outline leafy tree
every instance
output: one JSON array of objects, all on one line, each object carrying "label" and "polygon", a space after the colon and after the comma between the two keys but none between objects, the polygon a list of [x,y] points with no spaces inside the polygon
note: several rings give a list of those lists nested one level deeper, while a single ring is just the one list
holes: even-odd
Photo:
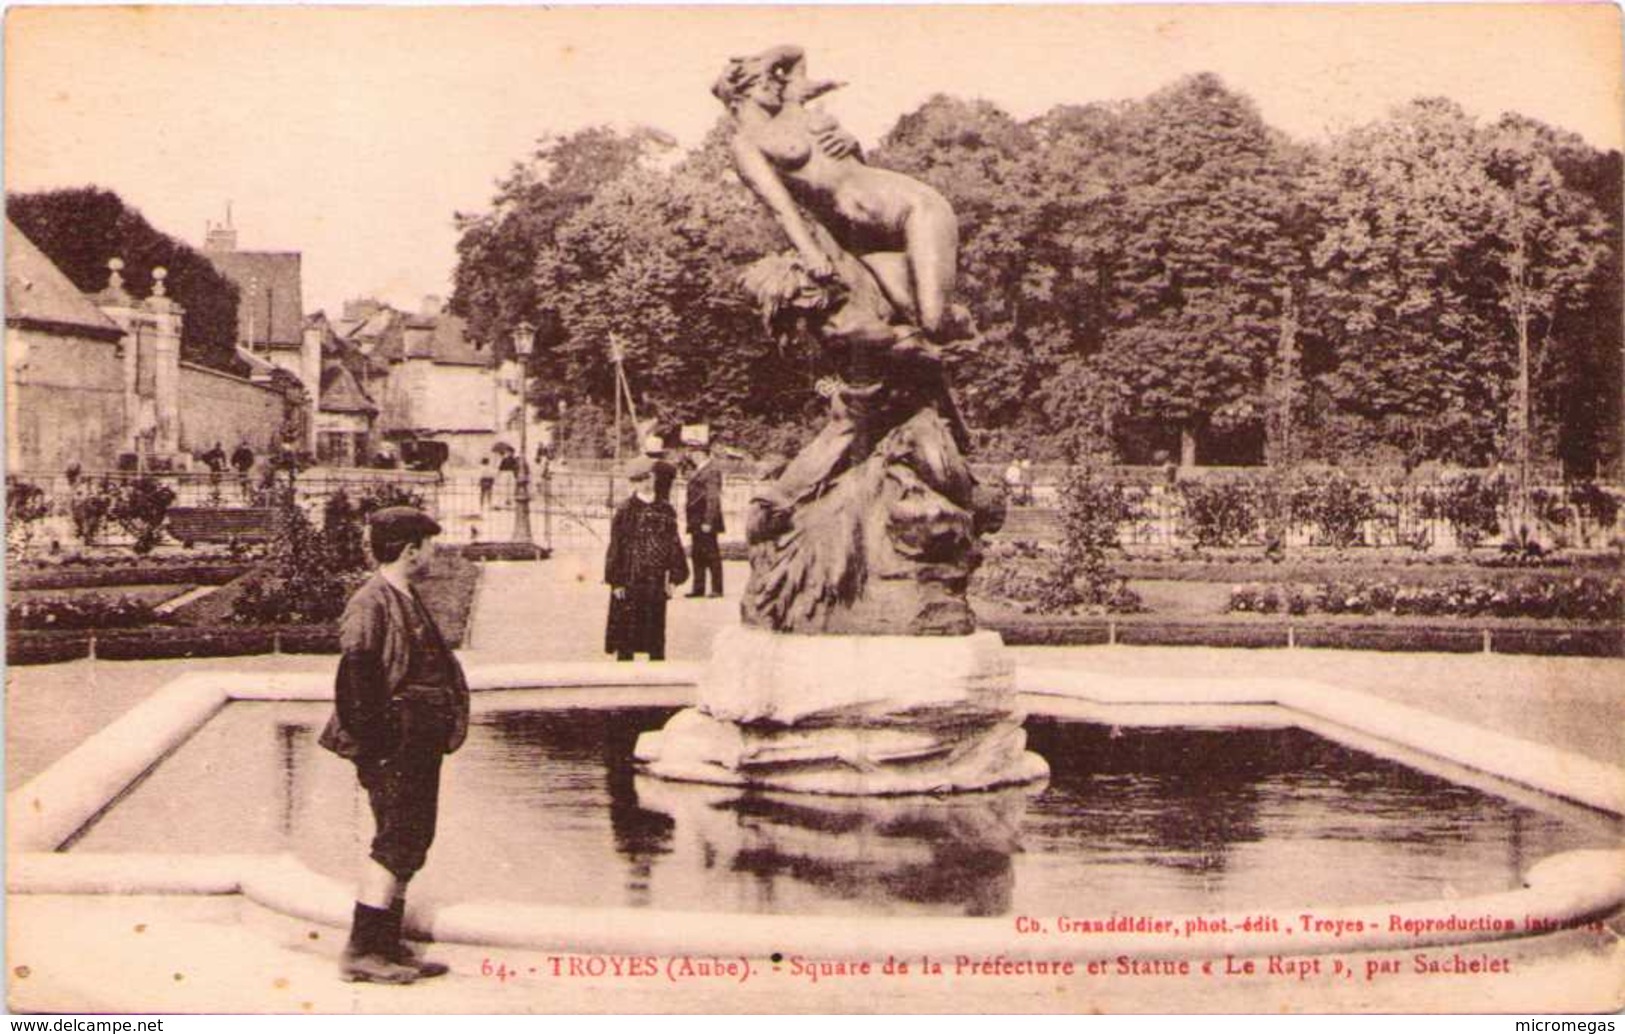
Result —
[{"label": "leafy tree", "polygon": [[[1139,101],[1060,107],[1024,123],[989,103],[937,96],[900,118],[868,160],[933,183],[953,204],[961,222],[958,296],[974,333],[947,349],[963,405],[984,446],[1045,459],[1146,458],[1179,438],[1187,460],[1201,438],[1209,456],[1250,457],[1264,438],[1272,456],[1306,452],[1324,459],[1383,456],[1479,463],[1507,453],[1520,341],[1527,342],[1537,442],[1583,471],[1617,433],[1619,397],[1619,155],[1600,155],[1576,138],[1515,116],[1482,128],[1447,100],[1421,100],[1318,149],[1297,145],[1267,127],[1251,102],[1211,75],[1195,75]],[[706,418],[761,450],[786,448],[816,410],[814,357],[777,348],[747,306],[736,276],[754,258],[784,248],[783,238],[733,173],[725,120],[676,164],[650,161],[671,142],[658,132],[596,129],[546,140],[501,183],[490,212],[463,216],[454,308],[501,351],[521,318],[541,324],[533,404],[563,407],[582,433],[569,439],[602,448],[615,388],[608,342],[621,341],[640,415],[669,423]]]},{"label": "leafy tree", "polygon": [[7,217],[60,268],[79,291],[93,294],[107,287],[109,258],[123,258],[126,287],[134,297],[143,298],[151,293],[151,271],[158,266],[168,270],[167,293],[185,309],[181,345],[181,359],[228,372],[246,373],[246,367],[236,356],[238,290],[204,255],[182,242],[158,231],[114,192],[92,187],[7,195]]},{"label": "leafy tree", "polygon": [[1595,477],[1610,469],[1616,477],[1625,475],[1625,443],[1620,437],[1625,425],[1625,414],[1621,414],[1624,347],[1620,314],[1625,308],[1625,273],[1620,262],[1625,250],[1623,185],[1625,177],[1620,151],[1599,152],[1581,144],[1572,150],[1553,153],[1553,159],[1569,187],[1585,195],[1606,219],[1603,256],[1593,275],[1590,292],[1563,336],[1561,347],[1555,347],[1538,396],[1539,408],[1558,429],[1555,448],[1570,473]]},{"label": "leafy tree", "polygon": [[777,354],[738,282],[739,270],[752,259],[779,246],[765,218],[742,188],[721,183],[709,170],[711,153],[704,150],[672,171],[635,170],[602,187],[588,204],[558,228],[554,244],[540,250],[535,267],[537,290],[550,299],[565,330],[556,349],[564,381],[592,400],[612,402],[615,391],[608,342],[619,341],[640,417],[666,424],[703,419],[725,425],[787,404],[793,367]]},{"label": "leafy tree", "polygon": [[1488,173],[1504,192],[1495,253],[1502,268],[1500,304],[1532,372],[1529,441],[1537,458],[1561,454],[1583,473],[1591,473],[1586,456],[1596,457],[1615,428],[1613,423],[1600,426],[1596,413],[1618,410],[1619,392],[1613,389],[1620,351],[1620,190],[1618,154],[1602,155],[1573,135],[1517,115],[1506,115],[1489,132]]},{"label": "leafy tree", "polygon": [[1298,208],[1295,157],[1282,139],[1265,125],[1251,101],[1227,89],[1216,76],[1191,76],[1129,108],[1124,115],[1126,163],[1121,194],[1122,246],[1113,275],[1113,329],[1099,365],[1116,386],[1126,415],[1180,428],[1185,461],[1193,461],[1196,435],[1211,430],[1225,432],[1258,427],[1265,417],[1265,381],[1282,313],[1279,292],[1297,275],[1300,252],[1290,232]]},{"label": "leafy tree", "polygon": [[510,330],[523,320],[535,321],[551,300],[539,296],[533,273],[539,252],[553,242],[560,226],[590,201],[597,189],[673,145],[668,135],[643,127],[624,133],[603,126],[542,138],[526,161],[516,163],[508,176],[500,181],[489,212],[455,215],[460,234],[450,311],[467,320],[471,337],[492,344],[501,356],[511,354]]},{"label": "leafy tree", "polygon": [[1518,412],[1520,349],[1527,350],[1531,370],[1544,367],[1550,341],[1577,308],[1603,256],[1603,225],[1593,206],[1567,187],[1525,123],[1513,121],[1486,131],[1449,100],[1415,101],[1385,121],[1355,130],[1335,144],[1312,190],[1325,215],[1327,232],[1315,250],[1317,273],[1311,288],[1330,352],[1319,382],[1329,409],[1360,417],[1385,443],[1428,456],[1475,465],[1517,453],[1507,415]]}]

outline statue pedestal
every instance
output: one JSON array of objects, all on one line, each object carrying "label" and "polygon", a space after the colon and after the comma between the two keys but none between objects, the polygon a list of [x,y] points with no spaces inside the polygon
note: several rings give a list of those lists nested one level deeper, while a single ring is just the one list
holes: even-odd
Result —
[{"label": "statue pedestal", "polygon": [[696,707],[679,712],[662,730],[641,736],[634,755],[649,774],[675,780],[815,793],[860,796],[973,791],[1046,779],[1048,764],[1027,749],[1013,684],[1014,664],[996,632],[949,637],[795,635],[737,626],[718,634]]}]

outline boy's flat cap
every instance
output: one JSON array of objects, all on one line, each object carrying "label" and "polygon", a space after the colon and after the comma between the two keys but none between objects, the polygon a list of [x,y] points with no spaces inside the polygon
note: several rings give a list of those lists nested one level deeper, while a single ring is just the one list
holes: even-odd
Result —
[{"label": "boy's flat cap", "polygon": [[442,528],[437,522],[419,509],[408,506],[392,506],[377,510],[370,515],[368,522],[374,533],[392,536],[429,536],[441,534]]}]

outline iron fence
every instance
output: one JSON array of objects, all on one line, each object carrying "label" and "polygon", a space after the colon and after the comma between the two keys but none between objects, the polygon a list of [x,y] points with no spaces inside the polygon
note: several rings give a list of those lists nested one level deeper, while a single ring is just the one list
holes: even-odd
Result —
[{"label": "iron fence", "polygon": [[[510,541],[514,530],[518,485],[512,472],[455,472],[442,475],[410,471],[317,467],[294,474],[295,499],[316,522],[328,500],[342,491],[354,502],[369,496],[410,494],[440,521],[450,542]],[[31,549],[83,547],[73,521],[74,501],[103,487],[149,477],[175,492],[174,507],[243,510],[270,505],[265,476],[241,477],[234,472],[137,474],[122,473],[46,474],[22,471],[9,476],[40,488],[47,512],[30,527]],[[625,480],[607,465],[568,463],[532,476],[530,521],[536,543],[558,551],[597,551],[606,546],[611,513],[628,489]],[[1522,525],[1551,543],[1577,548],[1602,548],[1619,541],[1625,488],[1542,483],[1530,490],[1531,508],[1523,510],[1513,493],[1502,491],[1495,503],[1495,544]],[[1357,523],[1355,537],[1360,544],[1449,551],[1471,544],[1462,541],[1440,501],[1463,473],[1434,478],[1398,480],[1348,479],[1369,497],[1369,510]],[[1132,516],[1120,528],[1121,541],[1128,546],[1181,547],[1195,542],[1189,494],[1183,484],[1267,481],[1268,471],[1227,471],[1171,480],[1164,468],[1106,468],[1102,476],[1122,490]],[[1032,483],[1018,486],[1004,535],[1052,541],[1060,536],[1060,510],[1065,468],[1036,468]],[[1235,541],[1261,547],[1273,537],[1288,549],[1326,544],[1326,528],[1290,489],[1290,483]],[[725,539],[742,539],[750,500],[761,481],[730,473],[724,487]],[[128,545],[131,536],[109,520],[97,543],[112,546]],[[1002,472],[987,464],[977,470],[982,482],[1003,486]],[[681,477],[673,487],[673,503],[681,516],[685,500]],[[1596,505],[1599,492],[1613,501],[1607,506]],[[288,474],[275,475],[286,486]]]}]

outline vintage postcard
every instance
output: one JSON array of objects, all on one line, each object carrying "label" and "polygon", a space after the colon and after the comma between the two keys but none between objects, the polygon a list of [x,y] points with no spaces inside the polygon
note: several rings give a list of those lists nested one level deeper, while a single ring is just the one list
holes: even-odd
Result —
[{"label": "vintage postcard", "polygon": [[11,7],[5,28],[6,1002],[17,1013],[1609,1013],[1625,1006],[1625,652],[1621,12],[1611,4],[526,7]]}]

